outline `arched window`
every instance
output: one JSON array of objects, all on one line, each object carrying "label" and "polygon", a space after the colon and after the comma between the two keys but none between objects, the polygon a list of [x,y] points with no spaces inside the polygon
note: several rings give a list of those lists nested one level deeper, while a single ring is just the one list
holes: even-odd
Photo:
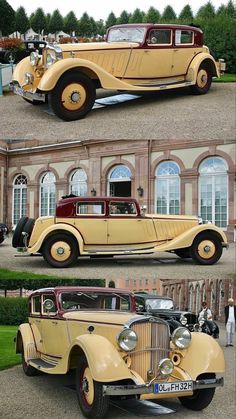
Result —
[{"label": "arched window", "polygon": [[42,176],[40,184],[40,214],[41,216],[45,216],[54,215],[55,207],[55,180],[56,182],[55,175],[51,172],[47,172]]},{"label": "arched window", "polygon": [[156,212],[160,214],[180,214],[180,178],[179,176],[180,172],[180,168],[175,162],[171,161],[161,162],[157,167],[156,172]]},{"label": "arched window", "polygon": [[27,177],[21,174],[14,179],[13,186],[13,204],[12,219],[12,223],[14,227],[18,222],[20,218],[26,216],[27,212]]},{"label": "arched window", "polygon": [[130,170],[127,166],[123,165],[117,165],[109,172],[108,179],[108,195],[111,196],[131,196],[131,178],[132,174]]},{"label": "arched window", "polygon": [[222,228],[226,228],[228,223],[228,177],[227,173],[228,167],[226,161],[220,157],[211,157],[204,160],[199,167],[199,213],[203,220],[212,222]]},{"label": "arched window", "polygon": [[86,196],[87,194],[87,177],[86,172],[82,169],[80,168],[73,172],[71,176],[70,177],[69,187],[70,193],[72,193],[78,196]]}]

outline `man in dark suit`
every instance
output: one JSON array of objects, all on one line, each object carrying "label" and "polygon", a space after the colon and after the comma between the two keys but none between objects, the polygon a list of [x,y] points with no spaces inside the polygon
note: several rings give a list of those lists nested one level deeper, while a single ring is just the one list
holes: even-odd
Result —
[{"label": "man in dark suit", "polygon": [[236,314],[236,305],[234,305],[234,300],[231,298],[228,299],[228,304],[225,308],[225,314],[226,334],[226,347],[230,346],[234,346],[233,343],[234,334],[235,330]]}]

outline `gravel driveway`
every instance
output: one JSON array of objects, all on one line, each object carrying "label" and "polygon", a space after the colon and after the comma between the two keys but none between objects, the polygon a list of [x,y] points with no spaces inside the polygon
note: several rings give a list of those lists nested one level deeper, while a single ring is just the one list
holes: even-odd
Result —
[{"label": "gravel driveway", "polygon": [[[236,83],[213,83],[209,92],[205,95],[195,96],[190,94],[189,89],[183,89],[145,94],[141,94],[139,98],[127,102],[91,110],[84,120],[69,122],[64,122],[48,112],[48,105],[34,106],[26,102],[21,98],[11,94],[6,94],[0,100],[1,128],[0,139],[7,140],[24,140],[31,139],[49,141],[65,140],[106,139],[176,139],[213,140],[222,139],[229,142],[235,140],[235,121],[236,109],[235,105],[236,89]],[[117,92],[110,92],[99,89],[96,98],[117,94]]]}]

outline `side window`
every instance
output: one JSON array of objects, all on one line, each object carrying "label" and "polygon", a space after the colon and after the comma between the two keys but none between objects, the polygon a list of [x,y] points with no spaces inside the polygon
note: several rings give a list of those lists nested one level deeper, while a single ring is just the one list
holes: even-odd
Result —
[{"label": "side window", "polygon": [[103,215],[105,214],[105,207],[104,202],[78,202],[77,205],[76,210],[76,214],[79,215]]},{"label": "side window", "polygon": [[162,29],[164,30],[152,30],[150,33],[150,38],[148,43],[154,45],[170,45],[172,40],[171,31],[172,30],[166,30]]},{"label": "side window", "polygon": [[32,297],[31,302],[31,313],[34,314],[40,314],[41,304],[41,300],[40,296],[34,296],[36,297]]},{"label": "side window", "polygon": [[192,45],[194,42],[194,35],[193,31],[187,30],[176,30],[175,35],[175,43],[176,45],[187,44]]},{"label": "side window", "polygon": [[137,215],[137,212],[135,203],[131,202],[114,201],[114,202],[111,201],[109,205],[109,214],[113,216],[114,215]]}]

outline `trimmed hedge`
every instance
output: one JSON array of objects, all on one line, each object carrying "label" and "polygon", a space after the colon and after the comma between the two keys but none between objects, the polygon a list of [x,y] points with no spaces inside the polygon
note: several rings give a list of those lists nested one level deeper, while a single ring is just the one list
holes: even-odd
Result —
[{"label": "trimmed hedge", "polygon": [[20,325],[20,324],[28,321],[28,298],[16,297],[0,297],[0,325]]},{"label": "trimmed hedge", "polygon": [[41,288],[49,287],[62,286],[68,285],[69,286],[94,286],[101,287],[105,286],[105,279],[79,279],[51,278],[39,279],[35,278],[33,279],[0,279],[0,289],[5,291],[10,290],[18,290],[18,289],[22,290],[23,288],[27,290],[33,290]]}]

